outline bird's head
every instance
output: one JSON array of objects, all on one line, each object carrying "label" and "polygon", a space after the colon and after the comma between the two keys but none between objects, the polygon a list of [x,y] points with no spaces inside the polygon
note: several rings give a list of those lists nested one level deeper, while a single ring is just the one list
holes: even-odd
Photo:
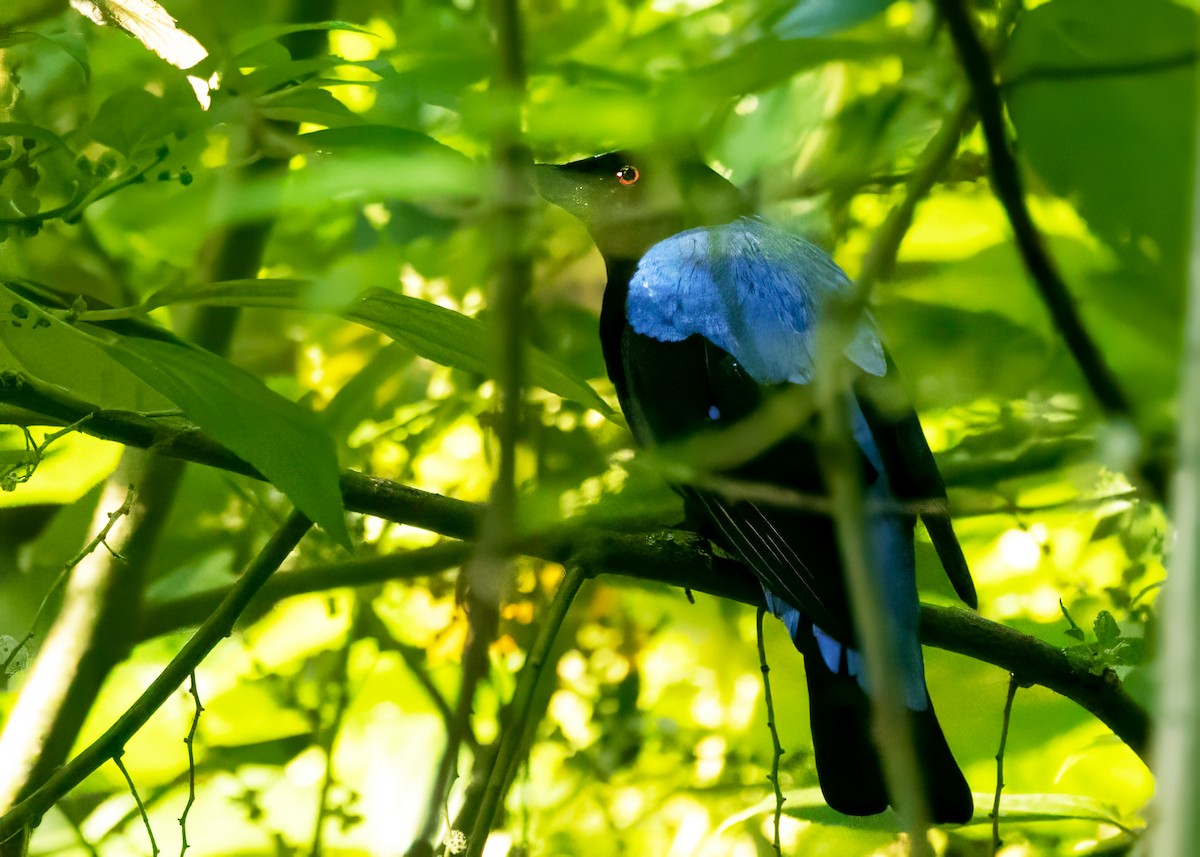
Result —
[{"label": "bird's head", "polygon": [[558,165],[537,164],[534,173],[539,194],[583,221],[605,259],[638,259],[656,243],[687,228],[725,223],[749,211],[745,201],[736,187],[696,158],[680,157],[661,151],[639,152],[619,151]]}]

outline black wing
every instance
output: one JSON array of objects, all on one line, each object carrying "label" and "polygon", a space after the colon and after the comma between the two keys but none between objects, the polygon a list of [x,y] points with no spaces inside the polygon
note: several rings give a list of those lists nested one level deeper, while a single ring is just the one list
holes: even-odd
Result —
[{"label": "black wing", "polygon": [[896,370],[889,358],[887,374],[882,377],[862,376],[856,385],[857,398],[877,446],[893,492],[899,500],[928,504],[921,516],[943,567],[956,593],[972,610],[978,607],[977,597],[970,571],[950,519],[945,486],[916,414],[900,386]]}]

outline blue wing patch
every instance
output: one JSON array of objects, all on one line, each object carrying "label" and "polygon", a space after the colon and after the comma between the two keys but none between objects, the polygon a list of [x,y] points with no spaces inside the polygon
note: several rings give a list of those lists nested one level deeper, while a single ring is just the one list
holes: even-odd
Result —
[{"label": "blue wing patch", "polygon": [[[698,333],[733,356],[754,380],[764,384],[805,383],[812,381],[815,343],[811,334],[823,301],[850,285],[845,274],[824,251],[757,218],[741,218],[727,225],[690,229],[657,243],[644,255],[632,280],[626,309],[629,322],[637,333],[662,341],[676,342]],[[869,318],[862,319],[844,353],[853,362],[871,375],[882,376],[887,371],[882,346]]]}]

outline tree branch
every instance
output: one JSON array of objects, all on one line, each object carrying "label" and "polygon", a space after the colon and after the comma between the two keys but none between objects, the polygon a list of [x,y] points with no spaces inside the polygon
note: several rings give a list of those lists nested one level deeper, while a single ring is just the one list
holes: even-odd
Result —
[{"label": "tree branch", "polygon": [[[923,604],[921,618],[921,639],[926,645],[974,658],[1016,674],[1023,684],[1039,684],[1079,704],[1106,725],[1141,758],[1146,758],[1150,724],[1149,714],[1127,694],[1113,671],[1096,675],[1047,642],[962,609]],[[595,576],[610,574],[731,599],[756,607],[763,606],[761,587],[744,567],[732,560],[713,555],[706,541],[688,531],[669,530],[654,533],[631,535],[591,531],[524,542],[520,551],[555,562],[568,562],[572,555],[586,555],[588,572]],[[391,558],[391,578],[382,562],[362,561],[283,572],[275,577],[252,607],[257,610],[286,597],[341,587],[377,583],[384,579],[408,579],[454,565],[469,548],[449,543]],[[197,621],[203,607],[217,602],[226,589],[168,601],[150,610],[141,632],[142,639],[176,630]],[[475,512],[473,505],[441,497],[442,503],[459,508],[464,518]]]},{"label": "tree branch", "polygon": [[[1125,693],[1114,673],[1096,676],[1071,664],[1061,649],[963,610],[925,606],[922,613],[922,640],[927,644],[982,660],[1018,674],[1023,682],[1040,684],[1075,701],[1097,717],[1144,759],[1150,722],[1147,713]],[[557,562],[566,562],[586,539],[599,559],[589,565],[600,573],[619,574],[738,600],[756,606],[762,605],[761,589],[743,568],[731,560],[713,556],[706,543],[693,534],[677,531],[632,536],[595,531],[546,534],[520,542],[519,551]],[[91,412],[96,415],[80,428],[90,435],[150,447],[159,452],[261,478],[250,466],[195,429],[171,429],[160,422],[124,412],[100,411],[61,392],[12,372],[0,374],[0,402],[12,402],[52,416],[66,425]],[[424,529],[456,539],[471,539],[476,532],[484,507],[348,470],[342,476],[343,496],[348,509]],[[161,633],[195,621],[195,607],[169,602],[150,611],[142,633]],[[292,585],[285,574],[277,597],[355,583],[352,572],[340,583],[333,566],[311,578],[312,590]],[[431,560],[427,574],[439,563]],[[447,567],[455,560],[443,556]]]},{"label": "tree branch", "polygon": [[1022,178],[1007,132],[1001,95],[996,82],[991,59],[972,24],[963,0],[936,0],[937,7],[948,28],[970,86],[989,152],[994,192],[1008,215],[1020,253],[1048,310],[1096,399],[1107,414],[1131,419],[1133,415],[1131,403],[1099,349],[1083,325],[1075,301],[1049,253],[1034,223],[1026,202]]},{"label": "tree branch", "polygon": [[0,818],[0,843],[4,843],[33,825],[58,800],[106,762],[119,756],[125,745],[160,707],[168,700],[214,647],[231,632],[237,619],[258,590],[287,557],[313,524],[301,514],[294,511],[237,581],[219,607],[188,641],[139,698],[109,729],[68,763],[54,772],[42,785]]},{"label": "tree branch", "polygon": [[[1069,698],[1093,714],[1145,760],[1150,723],[1148,714],[1127,694],[1113,671],[1097,675],[1070,660],[1063,651],[1043,641],[963,609],[922,605],[921,634],[923,643],[990,663],[1017,675],[1022,684],[1038,684]],[[588,556],[587,569],[592,575],[615,574],[729,598],[757,607],[763,606],[761,588],[750,573],[734,561],[713,555],[704,540],[688,532],[667,531],[633,536],[596,532],[577,534],[573,543],[565,537],[521,548],[552,561],[565,561],[573,552]],[[271,561],[281,562],[279,535],[231,589],[220,607],[189,642],[145,696],[96,743],[61,770],[28,800],[0,819],[0,841],[33,820],[109,758],[107,751],[128,739],[152,712],[146,696],[167,698],[187,676],[199,647],[209,648],[228,632],[263,581],[255,577]],[[323,567],[321,574],[305,575],[314,592],[334,585],[351,585],[356,581],[327,579],[336,567]],[[438,497],[444,508],[457,509],[462,521],[478,515],[478,506]],[[161,608],[163,616],[189,614],[169,602]],[[286,595],[301,594],[302,587],[287,585]],[[228,607],[236,593],[238,606]]]}]

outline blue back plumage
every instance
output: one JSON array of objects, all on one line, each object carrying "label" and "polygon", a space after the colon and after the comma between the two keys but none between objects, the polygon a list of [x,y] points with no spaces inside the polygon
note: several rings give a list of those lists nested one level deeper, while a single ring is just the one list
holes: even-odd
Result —
[{"label": "blue back plumage", "polygon": [[[813,333],[824,302],[849,286],[848,277],[824,251],[757,218],[741,218],[725,225],[687,230],[657,243],[643,256],[631,281],[626,310],[629,323],[638,334],[671,343],[699,334],[731,355],[758,384],[807,383],[813,379],[816,344]],[[922,710],[928,705],[916,626],[918,614],[911,529],[898,515],[876,512],[869,517],[875,569],[894,626],[891,630],[901,669],[906,702],[912,710]],[[857,445],[879,476],[868,492],[882,507],[894,503],[881,455],[861,409],[850,395],[850,421]],[[844,647],[817,625],[804,632],[799,612],[765,587],[768,608],[787,625],[793,636],[812,632],[827,668],[837,673]],[[844,355],[866,372],[879,376],[887,371],[882,345],[868,317],[862,319]],[[846,649],[844,667],[866,687],[867,681],[858,652]]]},{"label": "blue back plumage", "polygon": [[[808,383],[813,378],[814,352],[813,330],[823,302],[850,284],[844,272],[818,247],[755,218],[741,218],[725,225],[687,230],[655,244],[642,258],[630,283],[626,314],[635,332],[661,341],[676,342],[698,333],[732,355],[758,383]],[[884,375],[886,367],[882,346],[868,318],[862,319],[845,351],[847,357],[869,374]]]}]

